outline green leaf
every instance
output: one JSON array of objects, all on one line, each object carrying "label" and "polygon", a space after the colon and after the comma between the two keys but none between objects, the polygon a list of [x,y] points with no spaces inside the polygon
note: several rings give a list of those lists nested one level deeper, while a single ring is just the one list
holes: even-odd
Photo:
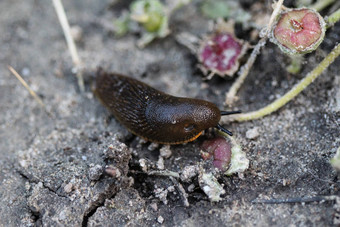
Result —
[{"label": "green leaf", "polygon": [[205,16],[210,18],[213,19],[222,18],[226,18],[230,16],[230,9],[228,5],[225,1],[207,1],[205,2],[204,2],[201,8],[202,12]]},{"label": "green leaf", "polygon": [[115,35],[117,35],[119,37],[124,36],[129,30],[129,21],[130,23],[129,15],[130,14],[126,13],[117,19],[113,21]]}]

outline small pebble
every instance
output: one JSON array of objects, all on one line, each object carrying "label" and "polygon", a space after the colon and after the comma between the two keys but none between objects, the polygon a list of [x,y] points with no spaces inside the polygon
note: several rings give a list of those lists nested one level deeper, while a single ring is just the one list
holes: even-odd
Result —
[{"label": "small pebble", "polygon": [[164,161],[163,157],[159,156],[159,158],[157,162],[157,168],[160,170],[164,170],[165,166],[164,165]]},{"label": "small pebble", "polygon": [[19,163],[22,168],[26,168],[27,166],[27,164],[26,160],[20,160]]},{"label": "small pebble", "polygon": [[121,172],[120,171],[117,167],[111,166],[106,166],[105,169],[105,173],[111,177],[115,178],[119,178],[121,176]]},{"label": "small pebble", "polygon": [[73,26],[69,29],[71,30],[71,35],[76,42],[80,41],[81,40],[83,35],[83,31],[81,27],[79,26]]},{"label": "small pebble", "polygon": [[209,84],[204,82],[202,83],[201,84],[201,89],[205,89],[209,88]]},{"label": "small pebble", "polygon": [[247,130],[246,134],[246,138],[249,139],[256,139],[259,135],[259,131],[258,127],[254,127],[254,128]]},{"label": "small pebble", "polygon": [[24,68],[23,68],[21,73],[22,75],[22,76],[26,77],[30,75],[30,69],[26,67]]},{"label": "small pebble", "polygon": [[132,187],[134,185],[135,181],[133,177],[128,177],[127,181],[128,179],[128,187]]},{"label": "small pebble", "polygon": [[159,144],[155,143],[151,143],[148,147],[149,152],[150,151],[153,151],[158,148]]},{"label": "small pebble", "polygon": [[158,207],[157,203],[151,203],[150,206],[156,213],[158,211]]},{"label": "small pebble", "polygon": [[174,186],[170,186],[166,189],[170,192],[174,192],[175,191],[175,187]]},{"label": "small pebble", "polygon": [[194,177],[198,175],[198,166],[194,165],[188,165],[190,166],[185,166],[183,170],[180,175],[181,180],[184,182],[191,182]]},{"label": "small pebble", "polygon": [[111,143],[105,151],[104,149],[104,153],[105,157],[112,159],[113,159],[117,157],[117,155],[121,154],[128,153],[129,148],[128,148],[126,144],[119,141],[117,134],[116,133],[112,139],[112,145]]},{"label": "small pebble", "polygon": [[169,202],[167,200],[168,190],[159,188],[156,188],[154,191],[156,199],[157,198],[159,198],[165,205]]},{"label": "small pebble", "polygon": [[164,218],[161,216],[160,215],[157,219],[157,222],[161,224],[164,222]]},{"label": "small pebble", "polygon": [[192,184],[190,185],[189,185],[187,189],[189,193],[190,192],[193,192],[195,188],[195,186],[196,185]]},{"label": "small pebble", "polygon": [[98,165],[94,165],[96,166],[90,168],[88,173],[89,175],[89,179],[92,180],[99,180],[99,179],[101,176],[103,172],[103,170],[102,166],[97,164]]},{"label": "small pebble", "polygon": [[64,186],[64,190],[67,194],[68,193],[72,192],[73,188],[73,184],[71,183],[69,183]]},{"label": "small pebble", "polygon": [[143,159],[139,159],[139,164],[143,172],[147,172],[148,170],[147,161],[146,160],[142,158]]},{"label": "small pebble", "polygon": [[172,153],[171,148],[170,150],[170,145],[164,145],[160,150],[160,156],[161,156],[166,159],[170,157],[171,157]]},{"label": "small pebble", "polygon": [[29,191],[31,187],[30,183],[28,181],[27,183],[26,181],[25,186],[26,191]]}]

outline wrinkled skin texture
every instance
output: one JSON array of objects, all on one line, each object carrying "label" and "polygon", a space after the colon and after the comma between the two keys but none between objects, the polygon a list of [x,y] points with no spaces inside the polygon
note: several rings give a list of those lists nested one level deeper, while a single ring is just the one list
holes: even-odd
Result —
[{"label": "wrinkled skin texture", "polygon": [[189,142],[195,139],[206,129],[217,126],[221,117],[220,110],[212,103],[203,100],[187,98],[181,98],[168,95],[153,88],[140,81],[121,75],[103,72],[103,70],[98,70],[96,81],[96,86],[95,93],[101,101],[114,115],[117,120],[133,133],[149,141],[164,144],[177,144]]}]

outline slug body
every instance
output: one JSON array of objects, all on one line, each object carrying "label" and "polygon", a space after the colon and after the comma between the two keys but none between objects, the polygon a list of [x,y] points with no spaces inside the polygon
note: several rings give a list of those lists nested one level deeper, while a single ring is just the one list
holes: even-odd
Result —
[{"label": "slug body", "polygon": [[177,97],[169,95],[155,89],[140,81],[122,75],[111,73],[107,73],[102,70],[98,70],[96,78],[96,84],[95,93],[104,105],[112,112],[116,119],[130,131],[135,134],[149,141],[164,144],[178,144],[193,141],[206,129],[217,126],[221,116],[221,112],[215,104],[203,100]]}]

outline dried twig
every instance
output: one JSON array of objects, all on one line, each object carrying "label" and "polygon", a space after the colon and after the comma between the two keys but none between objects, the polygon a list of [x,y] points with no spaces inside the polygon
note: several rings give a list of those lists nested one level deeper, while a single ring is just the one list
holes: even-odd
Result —
[{"label": "dried twig", "polygon": [[35,93],[25,81],[20,75],[13,67],[9,66],[8,67],[8,68],[10,71],[19,81],[29,92],[32,97],[33,95],[33,97],[38,103],[45,111],[51,118],[52,116],[52,115],[47,109],[41,98]]},{"label": "dried twig", "polygon": [[178,191],[182,198],[184,206],[187,207],[191,206],[190,205],[188,200],[188,196],[185,190],[182,185],[183,184],[181,184],[173,177],[171,176],[169,177],[171,180],[175,185]]},{"label": "dried twig", "polygon": [[71,56],[74,66],[76,69],[76,74],[78,81],[78,85],[80,89],[83,93],[84,89],[84,83],[81,68],[81,61],[78,54],[74,40],[71,34],[69,23],[65,13],[64,7],[63,6],[61,0],[53,0],[53,4],[55,8],[58,18],[63,30],[65,37]]},{"label": "dried twig", "polygon": [[232,105],[232,104],[236,99],[236,94],[239,89],[243,83],[255,61],[257,57],[257,56],[260,52],[261,47],[265,45],[273,26],[275,19],[280,12],[282,5],[284,0],[279,0],[276,4],[267,27],[264,31],[263,37],[254,48],[251,54],[246,63],[241,69],[238,74],[239,74],[239,76],[236,81],[235,81],[226,95],[226,98],[225,103],[228,105]]},{"label": "dried twig", "polygon": [[173,171],[167,170],[155,170],[147,172],[148,175],[166,176],[169,177],[180,178],[180,177],[179,173]]}]

